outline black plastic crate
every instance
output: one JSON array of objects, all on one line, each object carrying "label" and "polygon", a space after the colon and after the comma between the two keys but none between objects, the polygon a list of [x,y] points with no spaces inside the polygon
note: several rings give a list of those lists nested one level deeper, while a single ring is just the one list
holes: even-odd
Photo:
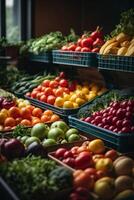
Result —
[{"label": "black plastic crate", "polygon": [[53,63],[58,64],[72,65],[76,66],[91,67],[97,67],[98,64],[97,59],[97,55],[96,53],[84,52],[80,52],[66,51],[58,50],[54,50],[52,51],[53,57]]},{"label": "black plastic crate", "polygon": [[100,138],[105,141],[106,145],[111,148],[115,148],[118,151],[122,153],[133,152],[134,152],[134,134],[126,133],[115,133],[111,131],[105,129],[91,124],[86,122],[82,121],[75,116],[69,116],[69,126],[76,128],[79,130],[84,132],[90,135],[95,136],[95,137]]},{"label": "black plastic crate", "polygon": [[69,108],[71,109],[66,108],[62,108],[56,107],[47,103],[45,103],[33,98],[25,96],[26,99],[28,100],[34,105],[43,109],[49,109],[56,113],[56,114],[60,115],[64,117],[68,117],[69,115],[76,114],[80,108],[81,108],[89,103],[90,102],[88,102],[77,108]]},{"label": "black plastic crate", "polygon": [[119,71],[130,72],[134,72],[134,57],[126,56],[109,55],[102,55],[98,54],[98,68],[101,69],[114,70]]},{"label": "black plastic crate", "polygon": [[38,55],[30,53],[29,56],[29,60],[32,61],[41,62],[48,63],[52,63],[52,52],[43,52],[39,54]]}]

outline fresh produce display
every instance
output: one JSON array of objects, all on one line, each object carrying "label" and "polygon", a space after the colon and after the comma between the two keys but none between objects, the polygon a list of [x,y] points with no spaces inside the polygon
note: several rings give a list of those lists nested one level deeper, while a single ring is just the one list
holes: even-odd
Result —
[{"label": "fresh produce display", "polygon": [[42,81],[47,80],[51,80],[55,78],[55,76],[53,75],[48,74],[48,75],[44,73],[43,75],[28,75],[19,79],[19,81],[15,82],[14,83],[11,89],[12,91],[13,92],[23,95],[26,93],[30,91],[34,88],[38,86]]},{"label": "fresh produce display", "polygon": [[85,140],[85,137],[82,137],[77,129],[73,128],[71,128],[63,121],[56,121],[51,124],[51,126],[47,126],[49,125],[43,123],[39,123],[35,125],[31,128],[26,129],[26,128],[20,125],[19,125],[14,129],[13,133],[13,137],[17,138],[29,149],[31,149],[30,144],[33,144],[31,143],[35,142],[38,144],[42,144],[44,148],[52,145],[59,144],[69,143],[79,141]]},{"label": "fresh produce display", "polygon": [[[85,108],[81,109],[78,114],[79,117],[84,121],[98,126],[109,130],[118,133],[134,133],[134,121],[133,117],[134,113],[134,102],[133,89],[129,90],[121,90],[123,91],[114,90],[103,96],[95,100],[89,107],[89,109]],[[86,110],[86,113],[83,111]]]},{"label": "fresh produce display", "polygon": [[53,80],[50,81],[49,79],[44,80],[40,85],[32,90],[32,92],[30,92],[26,93],[26,96],[37,99],[37,100],[53,105],[57,107],[69,109],[70,108],[77,108],[96,97],[98,95],[100,95],[106,91],[106,89],[104,86],[98,85],[94,83],[89,83],[81,84],[74,80],[73,81],[69,81],[66,77],[64,73],[65,72],[61,72],[59,76],[58,76]]},{"label": "fresh produce display", "polygon": [[108,54],[113,54],[121,56],[134,56],[134,9],[131,9],[121,14],[121,17],[120,22],[116,27],[116,28],[111,34],[111,38],[106,41],[106,42],[101,48],[99,52],[101,54],[107,55]]},{"label": "fresh produce display", "polygon": [[76,43],[69,43],[63,46],[62,46],[61,50],[65,51],[69,51],[84,52],[99,52],[100,47],[104,44],[103,35],[103,34],[100,28],[98,27],[97,26],[96,30],[90,33],[90,32],[85,33],[81,36],[82,37],[78,39]]},{"label": "fresh produce display", "polygon": [[25,44],[22,46],[20,50],[21,54],[28,53],[28,52],[32,53],[37,54],[44,52],[48,52],[54,49],[58,49],[62,47],[62,45],[67,43],[68,42],[74,42],[76,41],[78,37],[75,33],[73,29],[71,29],[69,35],[65,36],[59,31],[53,32],[48,33],[50,34],[45,34],[45,35],[35,39],[30,40]]},{"label": "fresh produce display", "polygon": [[[134,197],[134,190],[133,186],[134,182],[133,174],[134,164],[134,160],[129,157],[121,155],[116,151],[112,149],[106,149],[102,140],[98,139],[93,140],[84,142],[81,146],[75,146],[70,149],[60,148],[56,150],[53,156],[60,160],[64,163],[76,169],[73,173],[74,177],[74,181],[73,183],[76,190],[73,194],[70,195],[70,200],[79,199],[79,194],[78,196],[77,188],[82,187],[87,188],[87,190],[94,193],[100,198],[97,199],[119,199],[122,197]],[[84,194],[88,196],[88,191]],[[84,198],[87,199],[87,197]]]},{"label": "fresh produce display", "polygon": [[40,122],[47,123],[53,122],[58,120],[61,118],[56,114],[55,114],[50,110],[46,110],[44,111],[38,107],[32,106],[28,100],[20,99],[15,98],[13,95],[9,95],[9,93],[6,93],[7,97],[0,97],[0,131],[8,131],[15,128],[18,124],[20,124],[26,126],[32,126]]},{"label": "fresh produce display", "polygon": [[[11,162],[4,163],[0,165],[0,174],[17,195],[20,199],[28,200],[30,199],[37,200],[41,200],[42,198],[48,200],[57,198],[57,196],[55,192],[63,190],[69,189],[72,187],[73,183],[73,177],[72,172],[67,169],[63,167],[57,166],[55,162],[50,160],[43,159],[40,157],[31,156],[33,157],[27,157],[20,160],[15,160]],[[15,174],[15,178],[14,180],[14,176]]]}]

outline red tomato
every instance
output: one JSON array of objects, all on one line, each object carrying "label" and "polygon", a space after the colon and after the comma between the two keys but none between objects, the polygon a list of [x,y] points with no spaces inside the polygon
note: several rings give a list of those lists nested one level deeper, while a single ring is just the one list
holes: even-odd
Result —
[{"label": "red tomato", "polygon": [[71,93],[70,92],[69,88],[63,88],[64,92],[67,94]]},{"label": "red tomato", "polygon": [[55,80],[51,81],[50,80],[49,87],[53,88],[57,88],[59,83]]},{"label": "red tomato", "polygon": [[104,172],[106,171],[101,170],[97,170],[96,173],[96,179],[99,179],[106,176],[108,175]]},{"label": "red tomato", "polygon": [[68,81],[65,79],[61,79],[59,83],[60,86],[63,87],[67,87],[68,85]]},{"label": "red tomato", "polygon": [[71,44],[68,48],[68,51],[75,51],[76,47],[76,45],[75,44]]},{"label": "red tomato", "polygon": [[99,52],[99,48],[94,48],[94,50],[93,48],[91,52],[99,53],[97,52]]},{"label": "red tomato", "polygon": [[64,89],[63,88],[60,88],[56,89],[56,91],[54,93],[56,97],[61,96],[63,95]]},{"label": "red tomato", "polygon": [[84,169],[90,166],[91,156],[92,155],[88,152],[81,152],[75,159],[75,165],[77,169]]},{"label": "red tomato", "polygon": [[92,38],[88,37],[90,38],[86,38],[82,39],[81,43],[81,47],[92,47],[93,43],[94,42]]},{"label": "red tomato", "polygon": [[46,95],[42,95],[40,98],[40,101],[45,102],[46,102],[47,98]]},{"label": "red tomato", "polygon": [[77,42],[78,46],[82,47],[81,46],[81,43],[82,39],[80,37]]},{"label": "red tomato", "polygon": [[55,102],[56,97],[53,95],[49,95],[47,98],[47,103],[53,105]]},{"label": "red tomato", "polygon": [[39,101],[41,97],[41,96],[45,94],[42,92],[38,92],[40,93],[37,93],[36,97]]},{"label": "red tomato", "polygon": [[60,81],[60,77],[57,77],[56,76],[55,81],[59,82]]},{"label": "red tomato", "polygon": [[44,92],[44,93],[46,96],[53,95],[53,91],[51,87],[47,87]]},{"label": "red tomato", "polygon": [[91,52],[91,49],[87,47],[83,47],[81,50],[81,52]]},{"label": "red tomato", "polygon": [[61,78],[65,78],[65,74],[62,70],[62,72],[60,72],[59,77]]},{"label": "red tomato", "polygon": [[79,46],[77,46],[75,50],[76,51],[80,52],[81,51],[81,47]]},{"label": "red tomato", "polygon": [[31,97],[34,98],[36,98],[38,91],[32,91],[31,93]]},{"label": "red tomato", "polygon": [[49,87],[50,80],[44,80],[42,84],[44,87]]},{"label": "red tomato", "polygon": [[90,37],[94,40],[96,40],[98,38],[102,38],[103,36],[102,31],[98,29],[100,28],[98,26],[97,29],[95,31],[91,33]]},{"label": "red tomato", "polygon": [[71,151],[73,154],[77,154],[77,149],[78,151],[79,146],[75,146],[71,148]]},{"label": "red tomato", "polygon": [[61,50],[66,51],[68,50],[68,47],[67,46],[63,46],[61,49]]},{"label": "red tomato", "polygon": [[41,91],[42,87],[40,84],[36,89],[37,91]]},{"label": "red tomato", "polygon": [[67,150],[64,148],[58,148],[60,149],[56,150],[55,155],[56,158],[60,158],[64,156],[64,154]]}]

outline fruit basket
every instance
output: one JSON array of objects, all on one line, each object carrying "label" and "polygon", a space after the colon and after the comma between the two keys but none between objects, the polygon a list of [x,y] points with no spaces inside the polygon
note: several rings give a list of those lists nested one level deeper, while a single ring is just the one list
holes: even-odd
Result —
[{"label": "fruit basket", "polygon": [[32,54],[29,54],[29,60],[32,61],[41,62],[48,63],[52,63],[52,53],[50,52],[44,52],[37,55],[35,54],[30,53]]},{"label": "fruit basket", "polygon": [[134,57],[126,56],[109,55],[102,55],[98,54],[98,68],[101,69],[114,70],[128,72],[134,72]]},{"label": "fruit basket", "polygon": [[124,134],[120,133],[115,133],[111,131],[105,129],[91,124],[86,122],[82,121],[75,116],[69,116],[69,125],[72,127],[77,128],[77,129],[82,131],[88,134],[88,135],[92,135],[99,138],[103,139],[108,147],[114,148],[118,151],[123,153],[130,152],[134,151],[134,134],[130,133],[131,134],[127,133]]},{"label": "fruit basket", "polygon": [[97,55],[96,53],[82,52],[73,52],[57,50],[53,50],[52,55],[53,53],[53,63],[58,64],[72,65],[76,66],[89,67],[97,67]]}]

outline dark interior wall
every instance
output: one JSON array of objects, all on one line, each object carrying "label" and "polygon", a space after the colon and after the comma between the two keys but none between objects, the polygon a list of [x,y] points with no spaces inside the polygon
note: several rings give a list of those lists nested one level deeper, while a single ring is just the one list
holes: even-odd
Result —
[{"label": "dark interior wall", "polygon": [[52,0],[35,0],[35,5],[34,32],[36,37],[44,34],[45,33],[50,33],[48,32],[59,30],[66,34],[68,33],[70,28],[73,27],[75,31],[79,34],[84,30],[94,30],[97,25],[102,26],[104,31],[104,33],[108,33],[112,31],[117,23],[119,22],[120,14],[121,12],[126,10],[132,7],[134,7],[134,0],[76,0],[60,0],[56,1]]}]

